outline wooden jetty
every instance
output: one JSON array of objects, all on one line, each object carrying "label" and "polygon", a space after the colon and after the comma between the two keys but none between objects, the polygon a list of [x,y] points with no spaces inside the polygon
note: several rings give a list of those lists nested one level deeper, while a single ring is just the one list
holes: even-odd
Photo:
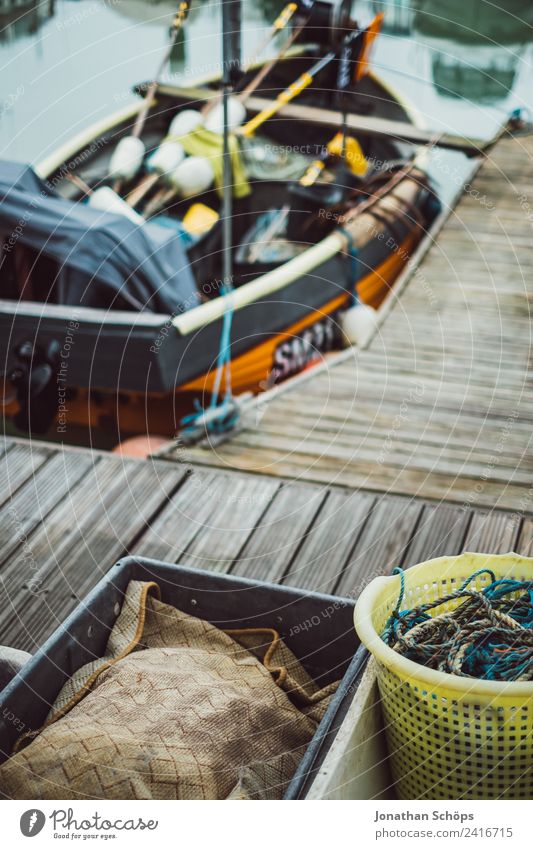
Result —
[{"label": "wooden jetty", "polygon": [[244,429],[215,447],[170,448],[149,461],[5,438],[0,459],[0,643],[34,652],[120,556],[130,553],[353,597],[376,575],[432,557],[467,550],[533,553],[533,462],[529,453],[533,416],[530,307],[531,298],[533,182],[531,176],[532,138],[501,140],[451,214],[436,241],[387,302],[378,331],[366,350],[343,352],[321,367],[258,399],[248,413]]},{"label": "wooden jetty", "polygon": [[356,597],[370,579],[398,565],[408,565],[445,553],[452,554],[465,549],[530,552],[533,547],[533,520],[517,521],[512,513],[433,503],[420,499],[306,483],[287,482],[267,476],[198,468],[157,460],[145,461],[74,449],[64,449],[6,439],[0,459],[0,643],[34,652],[117,560],[128,553],[312,589]]},{"label": "wooden jetty", "polygon": [[530,450],[533,424],[532,310],[533,221],[532,138],[522,136],[501,141],[482,166],[419,266],[415,266],[385,305],[383,320],[366,350],[352,349],[327,362],[320,372],[310,371],[291,384],[259,398],[242,431],[213,450],[208,444],[191,453],[193,462],[286,478],[453,502],[533,512],[533,457]]}]

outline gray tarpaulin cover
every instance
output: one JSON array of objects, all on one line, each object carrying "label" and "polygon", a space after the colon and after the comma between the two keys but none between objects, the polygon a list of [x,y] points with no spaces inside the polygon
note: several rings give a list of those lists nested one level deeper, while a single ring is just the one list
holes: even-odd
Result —
[{"label": "gray tarpaulin cover", "polygon": [[[114,305],[167,314],[188,310],[199,302],[194,280],[183,244],[173,230],[150,223],[138,225],[122,216],[93,209],[81,202],[76,203],[62,198],[27,165],[0,160],[0,242],[4,261],[13,247],[20,244],[57,263],[56,271],[48,282],[39,280],[39,286],[54,284],[55,300],[67,305],[108,306],[119,292],[120,298]],[[4,275],[0,266],[0,296],[6,296]]]}]

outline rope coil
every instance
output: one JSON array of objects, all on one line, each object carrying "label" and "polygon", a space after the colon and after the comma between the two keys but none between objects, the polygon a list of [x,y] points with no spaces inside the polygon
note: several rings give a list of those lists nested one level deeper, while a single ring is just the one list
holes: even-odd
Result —
[{"label": "rope coil", "polygon": [[[470,576],[460,588],[434,600],[411,609],[401,610],[405,592],[405,577],[402,569],[395,569],[393,574],[400,574],[400,589],[398,601],[386,625],[383,638],[394,651],[415,662],[436,670],[461,676],[494,681],[533,681],[533,582],[504,579],[497,580],[491,570],[483,569]],[[465,599],[455,609],[432,617],[428,611],[458,599]],[[481,590],[469,587],[472,581],[481,574],[487,574],[492,581]]]}]

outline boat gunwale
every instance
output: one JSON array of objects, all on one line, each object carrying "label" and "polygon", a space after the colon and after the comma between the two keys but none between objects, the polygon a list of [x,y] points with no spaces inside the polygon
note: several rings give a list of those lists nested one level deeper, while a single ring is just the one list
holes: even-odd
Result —
[{"label": "boat gunwale", "polygon": [[171,316],[165,313],[156,313],[148,311],[141,312],[124,310],[115,310],[71,304],[67,305],[59,304],[52,304],[40,301],[28,301],[0,299],[0,314],[19,316],[42,319],[49,317],[71,321],[75,315],[77,321],[81,316],[87,324],[98,324],[137,325],[156,328],[162,324],[168,323]]}]

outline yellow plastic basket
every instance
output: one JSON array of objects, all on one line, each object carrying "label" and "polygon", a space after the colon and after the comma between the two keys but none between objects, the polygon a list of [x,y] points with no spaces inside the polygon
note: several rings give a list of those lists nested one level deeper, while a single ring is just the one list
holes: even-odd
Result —
[{"label": "yellow plastic basket", "polygon": [[[360,596],[354,612],[355,626],[359,637],[375,658],[392,772],[398,798],[407,799],[531,799],[533,795],[533,682],[506,683],[467,678],[433,670],[409,660],[396,653],[380,637],[399,598],[400,575],[375,578]],[[489,567],[498,578],[533,580],[533,558],[524,558],[515,554],[499,555],[466,553],[455,557],[442,557],[416,565],[405,572],[405,594],[401,609],[411,608],[440,597],[459,587],[473,572]],[[461,602],[454,600],[431,611],[434,616],[451,609]],[[488,575],[475,578],[471,586],[481,588],[491,581]]]}]

